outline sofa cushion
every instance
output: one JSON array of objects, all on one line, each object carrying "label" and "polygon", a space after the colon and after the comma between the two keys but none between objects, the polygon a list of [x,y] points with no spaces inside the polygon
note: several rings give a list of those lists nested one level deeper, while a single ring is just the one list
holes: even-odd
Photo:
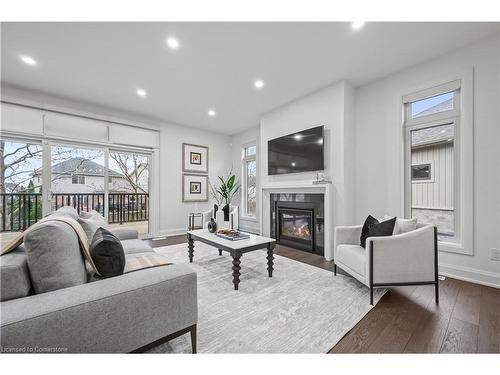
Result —
[{"label": "sofa cushion", "polygon": [[100,275],[104,278],[117,276],[123,274],[125,263],[125,254],[121,242],[109,231],[101,227],[99,227],[95,233],[90,246],[90,250],[92,258]]},{"label": "sofa cushion", "polygon": [[366,250],[362,247],[358,245],[354,245],[342,244],[337,247],[336,256],[335,262],[343,263],[344,264],[362,276],[365,276],[366,262]]},{"label": "sofa cushion", "polygon": [[35,293],[41,293],[86,283],[87,279],[84,259],[81,252],[78,238],[74,230],[69,224],[58,221],[48,221],[46,222],[38,223],[24,236],[24,243],[26,250],[28,267],[33,287]]},{"label": "sofa cushion", "polygon": [[125,254],[141,253],[146,252],[153,252],[154,250],[149,246],[147,242],[139,239],[132,239],[130,240],[125,240],[121,241]]},{"label": "sofa cushion", "polygon": [[90,212],[82,211],[80,213],[80,218],[87,219],[92,219],[97,222],[98,222],[100,227],[107,229],[107,224],[105,219],[100,213],[95,210],[88,211]]},{"label": "sofa cushion", "polygon": [[109,231],[120,240],[138,239],[139,234],[137,230],[136,229],[122,228],[108,228]]},{"label": "sofa cushion", "polygon": [[24,245],[20,245],[13,251],[0,257],[0,273],[1,301],[24,297],[28,296],[30,294],[31,284]]},{"label": "sofa cushion", "polygon": [[82,227],[88,239],[89,244],[90,244],[92,240],[95,233],[100,226],[101,228],[100,222],[91,217],[89,218],[78,217],[78,222]]}]

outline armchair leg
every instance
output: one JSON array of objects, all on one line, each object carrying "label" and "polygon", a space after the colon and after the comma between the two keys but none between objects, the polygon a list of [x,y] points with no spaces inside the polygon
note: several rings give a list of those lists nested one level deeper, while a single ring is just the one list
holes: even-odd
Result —
[{"label": "armchair leg", "polygon": [[335,263],[334,265],[334,276],[338,275],[337,274],[337,267]]},{"label": "armchair leg", "polygon": [[191,327],[190,332],[191,339],[192,353],[195,354],[197,353],[197,326],[196,324]]},{"label": "armchair leg", "polygon": [[436,304],[439,304],[439,285],[438,281],[436,281],[435,286],[435,300]]},{"label": "armchair leg", "polygon": [[370,303],[373,307],[373,287],[370,287]]}]

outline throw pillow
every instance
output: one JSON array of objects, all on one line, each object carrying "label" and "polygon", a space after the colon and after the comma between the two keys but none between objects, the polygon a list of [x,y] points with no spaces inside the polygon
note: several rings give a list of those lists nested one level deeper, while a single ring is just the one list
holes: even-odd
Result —
[{"label": "throw pillow", "polygon": [[374,224],[379,223],[379,221],[372,216],[370,214],[366,219],[363,226],[360,238],[360,246],[365,247],[366,239],[368,236],[368,230],[370,226]]},{"label": "throw pillow", "polygon": [[[392,219],[378,223],[373,224],[368,227],[368,232],[366,238],[372,237],[385,236],[391,236],[393,233],[394,228],[396,221],[396,217],[392,218]],[[365,238],[365,243],[363,247],[367,246],[366,245],[366,240]]]},{"label": "throw pillow", "polygon": [[109,231],[99,226],[94,235],[90,247],[91,256],[97,269],[102,277],[105,278],[116,276],[123,274],[126,262],[123,247],[120,241]]},{"label": "throw pillow", "polygon": [[[416,230],[417,226],[417,218],[407,219],[397,217],[396,222],[394,229],[393,234],[400,234]],[[391,219],[394,217],[387,215],[385,215],[383,219],[379,221],[386,221]]]},{"label": "throw pillow", "polygon": [[94,210],[93,210],[89,212],[81,211],[80,216],[81,218],[86,219],[92,219],[97,222],[102,227],[106,229],[107,227],[106,221],[102,215],[98,212]]},{"label": "throw pillow", "polygon": [[78,222],[82,227],[88,239],[88,241],[89,245],[92,241],[94,235],[99,227],[101,226],[98,221],[97,221],[93,218],[83,219],[85,218],[79,217]]}]

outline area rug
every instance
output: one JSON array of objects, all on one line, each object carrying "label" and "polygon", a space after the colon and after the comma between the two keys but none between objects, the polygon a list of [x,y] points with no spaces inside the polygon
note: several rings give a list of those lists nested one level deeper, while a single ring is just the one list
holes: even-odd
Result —
[{"label": "area rug", "polygon": [[[273,278],[268,278],[266,253],[260,250],[244,254],[241,258],[241,272],[239,290],[234,291],[232,281],[232,258],[226,251],[220,256],[216,248],[196,241],[194,260],[190,265],[198,274],[198,353],[326,353],[371,310],[368,288],[352,278],[312,266],[277,255],[275,257]],[[191,353],[189,333],[169,342],[153,348],[150,353]],[[187,244],[156,248],[157,253],[165,255],[172,263],[188,263]],[[373,297],[376,304],[386,290],[376,289]]]}]

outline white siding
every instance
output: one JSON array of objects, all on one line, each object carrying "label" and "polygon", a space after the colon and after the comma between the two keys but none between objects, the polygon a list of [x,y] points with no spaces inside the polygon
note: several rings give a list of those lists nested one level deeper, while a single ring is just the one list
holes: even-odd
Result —
[{"label": "white siding", "polygon": [[453,204],[454,200],[453,195],[453,143],[449,143],[417,149],[412,152],[412,165],[425,164],[431,164],[431,181],[414,181],[412,184],[412,208],[419,208],[444,209],[453,209]]}]

